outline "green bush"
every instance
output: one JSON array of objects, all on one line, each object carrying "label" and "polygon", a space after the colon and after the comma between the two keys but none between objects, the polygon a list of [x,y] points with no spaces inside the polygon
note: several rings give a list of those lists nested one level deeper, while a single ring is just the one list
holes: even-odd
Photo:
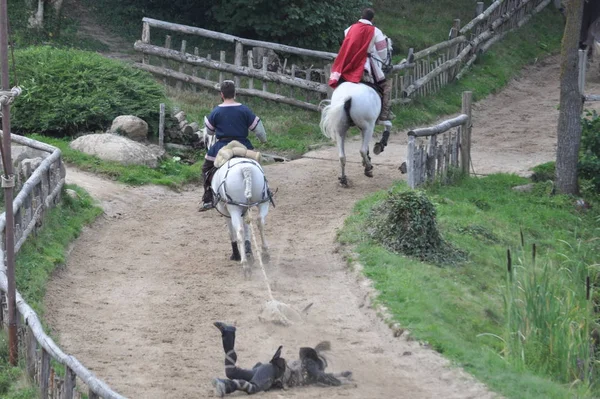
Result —
[{"label": "green bush", "polygon": [[589,180],[597,193],[600,193],[600,118],[596,111],[590,112],[588,110],[586,117],[582,118],[582,134],[580,155],[579,164],[579,173],[581,178]]},{"label": "green bush", "polygon": [[421,260],[439,264],[456,262],[465,259],[463,254],[444,241],[437,227],[435,207],[424,192],[416,191],[407,191],[399,192],[391,190],[383,201],[373,207],[366,222],[367,232],[373,239],[385,248],[397,253],[415,257]]},{"label": "green bush", "polygon": [[105,58],[98,54],[84,51],[58,49],[44,46],[29,48],[15,53],[18,83],[24,90],[23,94],[14,102],[12,124],[15,132],[22,134],[37,132],[57,136],[71,136],[81,131],[93,131],[106,129],[115,117],[125,114],[135,115],[143,119],[149,124],[151,132],[157,132],[159,103],[165,101],[162,87],[148,74],[116,60]]}]

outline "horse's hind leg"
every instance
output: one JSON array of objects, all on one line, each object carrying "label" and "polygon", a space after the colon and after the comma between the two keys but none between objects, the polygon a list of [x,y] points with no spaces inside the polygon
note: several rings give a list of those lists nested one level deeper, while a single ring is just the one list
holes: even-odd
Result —
[{"label": "horse's hind leg", "polygon": [[231,244],[232,248],[232,254],[230,258],[230,260],[237,261],[241,261],[241,257],[237,243],[237,234],[234,228],[232,223],[232,219],[230,218],[227,223],[230,235]]},{"label": "horse's hind leg", "polygon": [[237,206],[233,206],[227,205],[228,209],[231,219],[232,229],[235,233],[236,241],[239,254],[240,254],[241,262],[245,277],[249,277],[251,273],[251,269],[248,264],[248,260],[246,254],[244,246],[245,240],[245,233],[244,221],[242,215],[242,210]]},{"label": "horse's hind leg", "polygon": [[362,146],[360,152],[363,159],[364,173],[367,177],[373,177],[373,167],[369,153],[369,149],[368,147],[372,137],[374,128],[374,124],[373,124],[361,130],[362,134]]},{"label": "horse's hind leg", "polygon": [[269,208],[269,203],[263,203],[258,206],[259,210],[258,221],[258,227],[260,232],[262,249],[261,254],[261,258],[264,263],[268,263],[270,259],[269,248],[265,235],[264,228],[265,228],[266,218]]},{"label": "horse's hind leg", "polygon": [[344,148],[345,131],[339,133],[336,137],[337,146],[338,148],[339,157],[341,168],[341,175],[338,179],[343,187],[348,187],[348,181],[345,172],[345,168],[346,160]]},{"label": "horse's hind leg", "polygon": [[254,259],[252,251],[251,238],[250,233],[251,235],[249,223],[251,222],[249,216],[250,211],[247,211],[247,216],[244,221],[243,226],[244,224],[244,235],[245,239],[244,244],[244,252],[248,259],[249,265],[253,265],[254,261]]}]

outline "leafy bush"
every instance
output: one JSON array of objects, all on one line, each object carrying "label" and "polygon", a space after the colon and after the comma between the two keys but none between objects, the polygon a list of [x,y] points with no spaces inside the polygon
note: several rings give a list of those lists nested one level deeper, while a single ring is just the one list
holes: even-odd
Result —
[{"label": "leafy bush", "polygon": [[596,192],[600,193],[600,118],[595,110],[592,112],[587,112],[587,117],[582,118],[582,134],[580,156],[578,168],[581,178],[589,180],[595,189]]},{"label": "leafy bush", "polygon": [[542,164],[538,165],[531,169],[535,172],[532,174],[531,178],[533,182],[545,182],[549,180],[554,181],[555,177],[555,162],[553,161]]},{"label": "leafy bush", "polygon": [[343,37],[343,30],[359,18],[362,9],[371,3],[367,0],[339,0],[329,1],[311,0],[300,2],[288,0],[281,1],[269,0],[232,0],[226,1],[221,0],[216,2],[211,9],[212,16],[218,24],[219,30],[223,30],[240,36],[284,43],[307,48],[324,49],[330,49],[339,46],[340,42]]},{"label": "leafy bush", "polygon": [[451,263],[465,259],[463,254],[444,241],[437,227],[435,207],[424,192],[414,191],[406,191],[402,192],[390,191],[382,202],[373,207],[366,222],[367,232],[374,240],[387,249],[394,252],[416,257],[421,260],[437,263]]},{"label": "leafy bush", "polygon": [[163,89],[150,75],[116,60],[108,59],[94,53],[76,50],[63,50],[44,46],[30,48],[16,52],[18,84],[24,88],[24,92],[15,102],[13,108],[13,130],[22,134],[35,132],[58,136],[73,135],[81,131],[93,131],[106,129],[116,116],[127,114],[135,115],[145,120],[149,125],[151,131],[157,131],[159,103],[165,100]]}]

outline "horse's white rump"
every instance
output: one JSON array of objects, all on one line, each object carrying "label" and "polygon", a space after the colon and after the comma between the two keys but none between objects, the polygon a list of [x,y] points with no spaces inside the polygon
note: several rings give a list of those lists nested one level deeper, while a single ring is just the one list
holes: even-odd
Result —
[{"label": "horse's white rump", "polygon": [[217,210],[225,216],[229,217],[228,225],[232,244],[236,243],[245,275],[249,276],[251,272],[248,263],[246,246],[249,246],[249,233],[248,224],[243,220],[252,206],[258,207],[259,213],[257,220],[262,242],[262,253],[264,262],[268,260],[268,245],[264,235],[264,226],[269,208],[268,185],[261,166],[258,162],[247,158],[234,158],[228,161],[215,172],[211,183]]},{"label": "horse's white rump", "polygon": [[372,88],[364,84],[344,82],[336,88],[330,101],[324,101],[325,106],[322,111],[320,126],[323,134],[331,139],[336,139],[342,173],[339,179],[343,186],[347,186],[348,182],[345,173],[345,158],[344,144],[346,133],[352,122],[360,129],[362,137],[362,146],[360,151],[365,169],[365,176],[373,177],[371,162],[368,147],[371,140],[378,117],[381,111],[381,99],[378,93]]}]

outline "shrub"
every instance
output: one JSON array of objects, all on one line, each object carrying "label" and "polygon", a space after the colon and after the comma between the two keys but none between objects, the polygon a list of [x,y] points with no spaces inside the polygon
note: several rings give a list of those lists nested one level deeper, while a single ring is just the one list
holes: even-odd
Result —
[{"label": "shrub", "polygon": [[589,180],[597,193],[600,193],[600,118],[596,111],[588,112],[586,117],[582,118],[582,134],[580,155],[579,164],[579,173],[581,178]]},{"label": "shrub", "polygon": [[73,135],[80,131],[93,131],[106,129],[116,116],[127,114],[135,115],[145,120],[149,124],[151,132],[157,131],[159,103],[165,99],[162,87],[148,74],[116,60],[108,59],[94,53],[76,50],[63,50],[44,46],[30,48],[16,52],[18,84],[23,87],[24,93],[14,102],[12,123],[15,131],[22,134],[34,132],[57,136]]},{"label": "shrub", "polygon": [[464,254],[445,242],[437,228],[436,213],[435,207],[424,192],[416,191],[406,191],[402,192],[390,191],[385,199],[373,207],[366,221],[367,232],[374,240],[387,249],[397,253],[413,256],[421,260],[439,264],[456,262],[464,259]]}]

